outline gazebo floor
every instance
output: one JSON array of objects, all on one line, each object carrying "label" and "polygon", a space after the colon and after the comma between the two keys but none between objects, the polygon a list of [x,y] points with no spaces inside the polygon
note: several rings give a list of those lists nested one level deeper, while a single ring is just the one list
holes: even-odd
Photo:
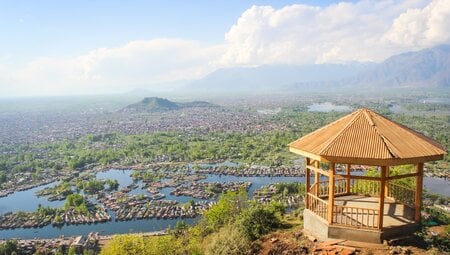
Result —
[{"label": "gazebo floor", "polygon": [[[383,218],[383,227],[386,228],[401,226],[414,223],[414,210],[409,207],[404,205],[400,203],[397,203],[391,199],[387,198],[385,200]],[[341,205],[345,206],[372,209],[378,209],[378,197],[373,197],[358,195],[349,195],[347,196],[340,196],[335,198],[335,205]]]},{"label": "gazebo floor", "polygon": [[[352,226],[340,224],[335,224],[329,225],[328,222],[313,212],[307,209],[304,212],[304,228],[308,231],[317,236],[319,240],[324,240],[328,238],[333,238],[367,242],[380,243],[384,240],[389,240],[390,238],[407,235],[412,233],[418,229],[419,224],[414,221],[414,210],[409,207],[387,198],[385,200],[383,219],[383,231],[375,228],[360,227],[367,221],[371,222],[372,218],[367,219],[367,217],[374,217],[377,222],[377,215],[371,216],[355,216],[348,214],[341,214],[337,213],[335,217],[347,218],[346,222],[353,222],[357,226]],[[347,195],[335,197],[334,205],[378,210],[378,198],[359,195]]]}]

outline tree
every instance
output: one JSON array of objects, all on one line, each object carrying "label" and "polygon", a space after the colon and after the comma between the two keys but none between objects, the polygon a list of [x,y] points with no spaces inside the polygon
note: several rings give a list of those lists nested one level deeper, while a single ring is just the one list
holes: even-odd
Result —
[{"label": "tree", "polygon": [[183,247],[181,244],[174,236],[170,235],[165,235],[161,236],[157,236],[149,237],[146,241],[146,246],[145,244],[147,254],[150,255],[169,255],[186,254],[190,254],[190,253],[186,251],[187,247]]},{"label": "tree", "polygon": [[181,236],[183,234],[188,230],[189,226],[185,221],[181,220],[182,221],[177,221],[175,226],[173,230],[173,234],[177,237]]},{"label": "tree", "polygon": [[234,220],[234,217],[238,214],[245,208],[248,206],[248,195],[245,189],[242,189],[238,192],[227,192],[222,194],[217,204],[213,206],[204,214],[204,218],[210,231],[217,231],[221,227],[227,223],[229,223]]},{"label": "tree", "polygon": [[76,255],[76,248],[73,246],[71,246],[68,251],[68,255]]},{"label": "tree", "polygon": [[246,237],[253,241],[257,239],[263,235],[270,232],[272,229],[277,227],[281,224],[274,211],[265,206],[255,203],[241,213],[238,217],[236,221],[236,225],[242,232]]},{"label": "tree", "polygon": [[0,244],[0,254],[12,254],[13,252],[17,252],[17,241],[15,240],[9,240],[5,242]]},{"label": "tree", "polygon": [[145,248],[145,244],[144,239],[142,235],[132,234],[127,235],[117,235],[102,248],[100,255],[120,255],[124,254],[133,255],[144,255],[149,254]]}]

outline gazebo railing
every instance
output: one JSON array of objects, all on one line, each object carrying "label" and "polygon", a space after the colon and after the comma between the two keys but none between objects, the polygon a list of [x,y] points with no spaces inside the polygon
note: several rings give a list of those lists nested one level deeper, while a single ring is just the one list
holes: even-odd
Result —
[{"label": "gazebo railing", "polygon": [[335,182],[335,186],[334,191],[335,195],[344,195],[346,194],[347,180],[345,179],[336,179]]},{"label": "gazebo railing", "polygon": [[307,205],[308,205],[307,208],[308,209],[313,212],[317,215],[326,220],[327,220],[328,206],[328,202],[323,200],[317,196],[314,195],[310,193],[307,193],[306,199],[308,200]]},{"label": "gazebo railing", "polygon": [[387,195],[395,200],[411,207],[414,207],[415,199],[415,190],[402,185],[393,183],[394,182],[389,182],[388,194]]},{"label": "gazebo railing", "polygon": [[379,181],[371,180],[366,180],[352,179],[351,182],[351,187],[350,189],[351,193],[368,195],[369,196],[379,196],[380,192],[380,183]]},{"label": "gazebo railing", "polygon": [[[329,193],[329,182],[327,181],[320,181],[322,182],[314,183],[310,188],[310,192],[320,198],[328,197]],[[334,191],[335,195],[345,195],[346,193],[346,187],[347,183],[345,179],[337,179],[339,180],[335,180],[335,186]]]},{"label": "gazebo railing", "polygon": [[337,224],[352,227],[372,229],[378,229],[378,217],[379,211],[376,209],[365,208],[336,205],[333,208],[333,224]]}]

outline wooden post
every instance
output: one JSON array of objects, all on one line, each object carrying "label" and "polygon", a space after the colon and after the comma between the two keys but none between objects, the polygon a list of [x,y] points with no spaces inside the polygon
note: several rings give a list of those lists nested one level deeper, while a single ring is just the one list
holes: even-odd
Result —
[{"label": "wooden post", "polygon": [[329,175],[329,186],[328,205],[328,222],[330,226],[333,222],[333,214],[334,200],[335,180],[335,175],[334,177],[335,171],[335,164],[334,162],[330,162]]},{"label": "wooden post", "polygon": [[378,229],[382,230],[383,226],[384,207],[385,191],[386,174],[387,168],[386,166],[382,166],[381,169],[381,175],[379,200],[379,204],[378,211],[379,209],[378,222]]},{"label": "wooden post", "polygon": [[415,203],[415,220],[416,222],[420,222],[421,218],[421,209],[422,199],[423,179],[423,168],[424,164],[423,163],[419,163],[417,164],[416,179],[416,184]]},{"label": "wooden post", "polygon": [[310,169],[308,167],[310,164],[310,158],[306,158],[306,165],[305,182],[306,186],[305,197],[305,204],[306,208],[309,208],[309,202],[308,195],[307,195],[310,191]]},{"label": "wooden post", "polygon": [[346,167],[346,194],[349,195],[350,193],[350,184],[351,184],[350,180],[351,168],[351,164],[347,164]]},{"label": "wooden post", "polygon": [[[315,189],[316,187],[315,193],[317,197],[319,193],[319,189],[320,173],[316,171],[315,172],[315,178],[314,180],[316,184]],[[320,167],[320,162],[317,160],[315,163],[315,167],[318,168]]]},{"label": "wooden post", "polygon": [[[389,180],[387,179],[384,186],[384,196],[387,197],[388,197],[389,193]],[[386,178],[389,177],[390,173],[390,167],[388,166],[386,166]]]}]

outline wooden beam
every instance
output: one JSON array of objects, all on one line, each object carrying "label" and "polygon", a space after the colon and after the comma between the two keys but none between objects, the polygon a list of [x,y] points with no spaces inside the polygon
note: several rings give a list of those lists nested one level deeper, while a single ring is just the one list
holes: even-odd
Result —
[{"label": "wooden beam", "polygon": [[349,175],[349,176],[342,174],[335,174],[336,177],[345,178],[349,177],[351,179],[357,179],[366,180],[379,181],[382,179],[379,177],[363,176],[353,175]]},{"label": "wooden beam", "polygon": [[318,160],[314,160],[310,158],[310,161],[308,165],[311,165],[312,166],[316,164],[317,161],[318,163]]},{"label": "wooden beam", "polygon": [[[306,189],[307,194],[310,190],[310,170],[307,166],[306,168],[305,182],[306,188]],[[309,199],[307,199],[306,198],[305,203],[306,208],[310,208],[309,205]],[[310,163],[310,158],[306,158],[306,165],[308,166]]]},{"label": "wooden beam", "polygon": [[[313,173],[315,174],[315,178],[314,180],[316,184],[315,188],[316,188],[315,192],[317,192],[314,194],[318,194],[319,190],[319,189],[320,173],[316,171]],[[315,167],[318,168],[320,167],[320,163],[319,161],[315,161]]]},{"label": "wooden beam", "polygon": [[333,221],[333,214],[334,200],[335,180],[335,164],[334,162],[330,162],[329,175],[329,186],[328,205],[328,221],[329,225],[331,225]]},{"label": "wooden beam", "polygon": [[359,158],[336,157],[328,156],[321,156],[321,162],[338,162],[343,164],[347,164],[347,163],[355,165],[378,166],[394,166],[408,164],[416,164],[422,162],[426,162],[431,161],[440,160],[444,158],[444,153],[439,155],[428,156],[422,157],[411,158],[393,159],[381,159]]},{"label": "wooden beam", "polygon": [[406,174],[400,175],[390,176],[386,179],[391,180],[392,180],[404,178],[416,176],[419,174],[417,173],[409,173],[411,174]]},{"label": "wooden beam", "polygon": [[329,176],[329,171],[323,170],[317,167],[312,166],[308,166],[306,167],[313,171],[318,172],[323,175],[328,176]]},{"label": "wooden beam", "polygon": [[415,220],[416,222],[420,222],[421,218],[421,209],[422,199],[423,179],[423,168],[424,164],[422,163],[418,163],[417,165],[416,180],[416,184],[415,203]]},{"label": "wooden beam", "polygon": [[385,190],[384,188],[386,180],[386,176],[387,168],[386,166],[382,166],[381,169],[381,180],[380,187],[379,202],[378,209],[379,213],[378,218],[378,227],[381,231],[383,228],[383,224],[384,208]]},{"label": "wooden beam", "polygon": [[351,184],[350,182],[351,178],[350,180],[351,170],[351,164],[346,164],[346,176],[347,174],[346,180],[347,178],[346,183],[346,193],[349,194],[350,194],[350,184]]},{"label": "wooden beam", "polygon": [[308,152],[295,148],[291,147],[289,147],[289,151],[302,156],[307,157],[311,159],[318,160],[320,161],[321,160],[321,156]]}]

